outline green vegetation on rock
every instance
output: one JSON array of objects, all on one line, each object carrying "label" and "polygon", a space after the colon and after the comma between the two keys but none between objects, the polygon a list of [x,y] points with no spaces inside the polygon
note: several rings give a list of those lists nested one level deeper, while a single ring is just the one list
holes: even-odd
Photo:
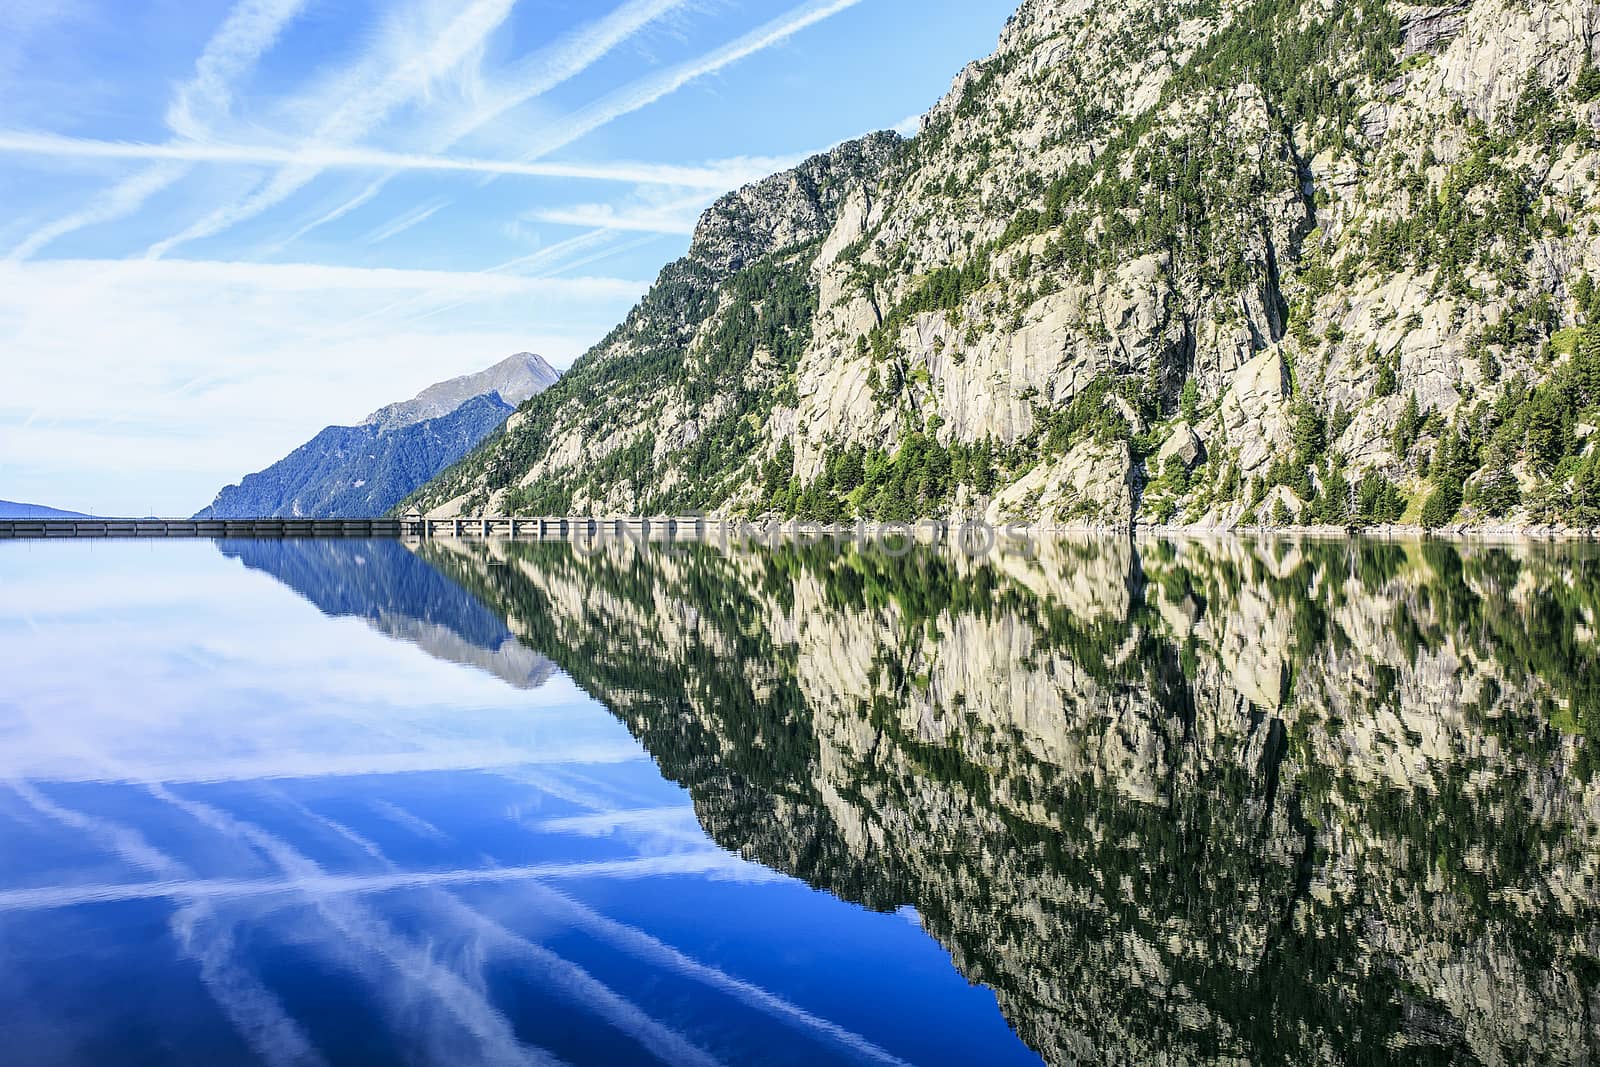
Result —
[{"label": "green vegetation on rock", "polygon": [[1600,312],[1592,279],[1600,272],[1600,138],[1586,0],[1503,7],[1491,0],[1441,10],[1375,0],[1329,5],[1297,0],[1070,5],[1062,0],[1025,0],[992,57],[968,67],[910,140],[875,134],[726,197],[705,214],[686,258],[668,267],[628,320],[575,365],[567,383],[527,406],[513,427],[415,497],[417,505],[553,512],[708,511],[828,520],[982,516],[994,521],[1231,525],[1256,523],[1599,524]]}]

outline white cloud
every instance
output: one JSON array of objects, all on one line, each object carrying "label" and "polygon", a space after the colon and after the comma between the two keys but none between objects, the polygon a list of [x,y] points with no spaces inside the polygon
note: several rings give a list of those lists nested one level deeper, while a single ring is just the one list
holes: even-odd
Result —
[{"label": "white cloud", "polygon": [[[33,264],[0,264],[0,284],[13,292],[32,290],[42,299],[50,299],[49,287],[57,288],[53,298],[79,305],[85,290],[110,286],[183,292],[224,288],[311,294],[410,291],[491,296],[529,294],[566,298],[588,295],[610,297],[637,295],[643,282],[609,278],[543,279],[492,273],[353,267],[303,263],[269,263],[175,259],[171,260],[55,260]],[[6,304],[16,299],[6,293]]]},{"label": "white cloud", "polygon": [[[583,162],[537,162],[404,153],[327,144],[307,144],[291,147],[219,143],[177,142],[158,144],[77,138],[20,131],[0,131],[0,151],[72,158],[124,159],[333,169],[337,168],[480,173],[523,177],[590,180],[724,191],[793,165],[798,160],[791,157],[734,157],[691,166],[631,161]],[[336,211],[322,221],[331,221],[345,212]]]},{"label": "white cloud", "polygon": [[36,229],[9,253],[8,258],[18,261],[30,257],[61,236],[92,226],[126,217],[134,213],[152,196],[176,182],[189,172],[189,166],[182,163],[163,162],[144,168],[113,185],[83,208]]},{"label": "white cloud", "polygon": [[584,227],[607,231],[631,231],[661,234],[692,235],[700,213],[712,199],[703,195],[662,204],[628,205],[620,208],[612,204],[587,203],[561,208],[537,209],[526,214],[526,219],[554,224]]},{"label": "white cloud", "polygon": [[565,146],[619,118],[645,107],[698,79],[717,72],[747,57],[784,42],[806,28],[857,5],[862,0],[813,0],[698,58],[625,86],[570,116],[547,134],[538,146],[525,154],[524,158],[537,158]]},{"label": "white cloud", "polygon": [[0,6],[0,83],[5,83],[8,95],[28,93],[19,76],[28,68],[30,60],[48,52],[58,39],[66,39],[68,29],[75,24],[92,23],[96,15],[91,0],[10,0]]},{"label": "white cloud", "polygon": [[448,201],[442,201],[427,203],[409,211],[369,231],[365,238],[366,244],[380,243],[421,224],[448,205]]},{"label": "white cloud", "polygon": [[[167,117],[172,130],[188,137],[204,137],[211,123],[226,115],[232,97],[231,82],[247,73],[275,43],[286,26],[299,14],[307,0],[242,0],[232,10],[197,58],[194,76],[176,90]],[[164,163],[143,169],[117,183],[89,205],[34,231],[10,253],[12,258],[26,259],[55,239],[80,229],[131,215],[150,197],[181,179],[189,171],[187,166]]]},{"label": "white cloud", "polygon": [[[515,351],[536,350],[559,366],[569,362],[620,319],[647,287],[647,282],[587,277],[552,279],[489,273],[171,260],[0,262],[0,443],[0,497],[81,502],[101,513],[192,513],[225,484],[280,457],[330,423],[351,423],[379,406],[409,396],[433,381],[480,369]],[[351,320],[399,302],[439,313],[419,322],[382,314]]]},{"label": "white cloud", "polygon": [[615,231],[639,231],[663,234],[690,235],[694,228],[694,217],[681,214],[619,210],[608,204],[581,204],[569,207],[536,211],[530,215],[533,220],[562,225],[598,228]]},{"label": "white cloud", "polygon": [[[435,153],[444,152],[452,145],[511,109],[539,97],[578,74],[665,14],[685,6],[688,0],[629,0],[610,14],[519,61],[494,90],[483,93],[470,109],[446,121],[430,142]],[[393,174],[379,177],[358,194],[300,228],[287,241],[292,241],[315,228],[338,219],[373,199]]]},{"label": "white cloud", "polygon": [[[523,161],[534,161],[570,144],[617,119],[641,109],[696,80],[719,71],[743,59],[784,42],[805,29],[857,4],[862,0],[813,0],[698,58],[628,85],[568,117],[542,138],[538,146],[522,155]],[[486,106],[468,115],[436,145],[440,151],[510,108],[547,90],[548,86],[523,95],[523,88],[503,93]],[[295,233],[295,237],[345,214],[369,200],[387,179],[380,179],[351,199]],[[735,187],[792,164],[781,161],[741,160],[749,165],[739,177],[719,187],[723,189]]]},{"label": "white cloud", "polygon": [[305,8],[306,0],[242,0],[232,10],[197,60],[193,77],[176,91],[166,113],[167,126],[179,137],[204,139],[227,116],[233,96],[233,81],[249,71],[277,40],[285,28]]},{"label": "white cloud", "polygon": [[[539,271],[539,276],[547,277],[575,270],[608,260],[651,244],[661,239],[660,234],[649,234],[630,240],[604,245],[598,249],[554,265],[548,265]],[[608,237],[615,237],[615,231],[601,230],[595,232]]]},{"label": "white cloud", "polygon": [[[476,59],[483,44],[509,14],[515,0],[475,0],[443,25],[434,25],[432,19],[393,19],[373,49],[347,75],[332,82],[336,95],[316,100],[316,110],[322,117],[306,143],[347,145],[369,133],[400,107],[423,96],[461,64]],[[220,233],[277,205],[315,178],[322,170],[313,162],[286,165],[252,194],[239,201],[220,206],[174,235],[150,245],[145,255],[157,259],[185,243]]]}]

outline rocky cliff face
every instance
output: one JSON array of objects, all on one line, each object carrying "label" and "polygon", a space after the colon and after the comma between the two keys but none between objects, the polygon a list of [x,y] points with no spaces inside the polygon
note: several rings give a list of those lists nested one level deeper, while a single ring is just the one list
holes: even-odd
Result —
[{"label": "rocky cliff face", "polygon": [[668,774],[691,789],[701,821],[722,845],[872,908],[911,907],[969,978],[990,985],[1017,1032],[1052,1063],[1591,1063],[1600,1051],[1600,888],[1597,694],[1582,669],[1600,585],[1589,562],[1528,551],[1356,544],[1257,544],[1222,541],[1048,544],[1036,556],[996,555],[978,561],[926,549],[903,555],[790,545],[771,552],[428,542],[420,549],[629,724]]},{"label": "rocky cliff face", "polygon": [[1600,396],[1600,133],[1599,6],[1592,0],[1483,0],[1423,8],[1389,0],[1117,3],[1100,0],[1026,0],[989,59],[966,68],[909,142],[878,134],[725,198],[706,213],[687,258],[669,267],[629,320],[580,361],[567,387],[527,406],[513,430],[418,496],[424,507],[642,512],[690,508],[828,519],[979,515],[1046,523],[1443,522],[1600,522],[1600,474],[1590,448]]},{"label": "rocky cliff face", "polygon": [[478,373],[435,384],[408,401],[385,406],[356,426],[331,426],[268,468],[244,477],[238,485],[225,487],[197,518],[305,517],[334,518],[381,516],[414,491],[464,457],[502,425],[517,405],[547,388],[559,375],[539,356],[522,352]]}]

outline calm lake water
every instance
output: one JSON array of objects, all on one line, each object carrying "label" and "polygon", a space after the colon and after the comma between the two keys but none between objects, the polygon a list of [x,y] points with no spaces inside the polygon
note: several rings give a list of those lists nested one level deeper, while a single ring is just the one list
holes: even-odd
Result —
[{"label": "calm lake water", "polygon": [[974,559],[927,547],[905,554],[821,544],[758,550],[449,542],[58,542],[0,544],[0,1063],[35,1064],[898,1063],[1590,1063],[1600,1055],[1600,562],[1587,550],[1358,543],[1140,542],[1106,538]]}]

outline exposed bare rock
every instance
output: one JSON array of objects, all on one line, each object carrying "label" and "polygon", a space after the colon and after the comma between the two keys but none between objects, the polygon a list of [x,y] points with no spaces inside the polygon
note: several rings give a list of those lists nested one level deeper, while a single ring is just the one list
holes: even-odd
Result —
[{"label": "exposed bare rock", "polygon": [[[687,257],[667,267],[645,301],[514,428],[420,497],[429,508],[450,500],[544,510],[705,511],[834,519],[1004,513],[1035,521],[1109,521],[1159,505],[1178,523],[1236,523],[1276,485],[1289,491],[1307,521],[1379,523],[1430,494],[1440,475],[1425,464],[1453,433],[1469,489],[1508,467],[1525,493],[1467,493],[1460,519],[1487,524],[1600,520],[1600,489],[1581,497],[1574,470],[1586,452],[1569,435],[1537,455],[1519,414],[1530,384],[1553,383],[1570,423],[1600,395],[1576,395],[1561,362],[1600,348],[1600,303],[1588,295],[1600,273],[1600,93],[1596,0],[1477,0],[1429,7],[1390,0],[1129,4],[1098,0],[1025,0],[989,58],[964,67],[909,141],[878,133],[724,197],[702,219]],[[1146,497],[1178,418],[1206,445],[1183,483]],[[1393,449],[1395,422],[1413,395],[1424,419],[1404,456]]]}]

